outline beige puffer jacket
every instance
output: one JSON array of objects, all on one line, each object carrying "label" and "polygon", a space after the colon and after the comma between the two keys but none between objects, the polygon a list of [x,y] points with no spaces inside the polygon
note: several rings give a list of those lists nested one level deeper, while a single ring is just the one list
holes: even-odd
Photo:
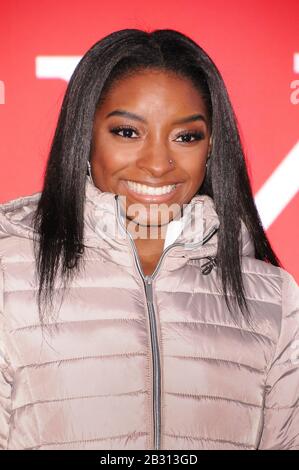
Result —
[{"label": "beige puffer jacket", "polygon": [[112,193],[100,192],[87,178],[85,213],[85,271],[75,279],[61,307],[54,334],[43,336],[39,322],[35,294],[32,218],[40,193],[14,200],[1,206],[0,223],[0,449],[220,449],[299,449],[299,289],[292,276],[283,270],[255,259],[253,245],[244,225],[241,232],[244,280],[249,304],[256,323],[255,330],[233,323],[220,290],[213,258],[216,253],[219,222],[211,197],[195,196],[190,203],[192,210],[200,204],[203,209],[203,242],[187,249],[188,228],[166,249],[153,278],[142,278],[131,238],[112,234],[116,226],[121,227],[119,203]]}]

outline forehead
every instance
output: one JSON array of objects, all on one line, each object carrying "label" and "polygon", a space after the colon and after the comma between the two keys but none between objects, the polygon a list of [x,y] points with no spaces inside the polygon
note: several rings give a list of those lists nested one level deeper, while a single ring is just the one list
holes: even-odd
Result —
[{"label": "forehead", "polygon": [[200,112],[205,113],[205,105],[200,92],[189,78],[182,77],[170,72],[150,70],[146,71],[139,71],[117,80],[108,90],[102,103],[101,107],[104,112],[113,107],[119,107],[126,108],[131,107],[138,108],[140,112],[152,112],[156,111],[160,113],[162,110],[168,114],[179,112]]}]

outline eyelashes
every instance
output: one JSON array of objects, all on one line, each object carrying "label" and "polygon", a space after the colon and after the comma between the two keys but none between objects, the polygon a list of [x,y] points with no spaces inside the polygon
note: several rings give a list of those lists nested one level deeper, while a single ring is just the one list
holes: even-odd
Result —
[{"label": "eyelashes", "polygon": [[[121,126],[113,127],[110,131],[111,133],[123,138],[133,140],[137,138],[135,137],[131,137],[133,132],[134,133],[138,135],[138,133],[137,129],[131,126],[125,125],[126,126]],[[183,137],[181,138],[185,139],[177,142],[184,143],[192,143],[196,141],[202,140],[205,138],[205,134],[201,131],[185,131],[187,132],[182,132],[177,135],[176,139]],[[123,131],[123,135],[118,134]]]},{"label": "eyelashes", "polygon": [[188,132],[182,133],[177,136],[177,138],[181,137],[186,138],[188,137],[189,140],[190,136],[192,138],[194,138],[194,140],[181,141],[181,142],[186,143],[191,143],[195,141],[203,140],[205,137],[205,136],[202,132],[198,131],[193,131],[195,132]]}]

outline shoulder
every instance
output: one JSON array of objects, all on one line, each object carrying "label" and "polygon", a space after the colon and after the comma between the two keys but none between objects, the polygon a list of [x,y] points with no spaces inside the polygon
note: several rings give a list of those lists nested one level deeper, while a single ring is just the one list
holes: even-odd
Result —
[{"label": "shoulder", "polygon": [[244,258],[242,264],[243,280],[247,299],[248,299],[257,318],[261,320],[265,329],[275,329],[269,335],[277,339],[284,319],[291,315],[297,316],[297,321],[299,326],[298,311],[299,313],[299,288],[293,276],[288,271],[281,267],[278,267],[264,261],[253,258]]},{"label": "shoulder", "polygon": [[282,284],[282,309],[284,317],[291,316],[296,316],[298,325],[299,327],[299,287],[294,277],[288,272],[281,268]]},{"label": "shoulder", "polygon": [[34,237],[34,228],[33,219],[41,193],[34,193],[34,194],[13,199],[0,205],[0,259],[4,266],[7,259],[23,256],[24,250],[31,244]]},{"label": "shoulder", "polygon": [[0,214],[3,215],[10,216],[8,215],[18,214],[22,213],[24,210],[27,211],[26,208],[33,206],[36,206],[41,194],[41,192],[37,192],[32,194],[18,197],[10,200],[6,202],[0,204]]},{"label": "shoulder", "polygon": [[252,281],[259,282],[261,286],[263,286],[266,288],[271,286],[276,287],[277,293],[282,295],[286,285],[292,285],[293,289],[299,288],[295,280],[294,276],[285,269],[281,267],[275,266],[270,263],[258,259],[247,257],[242,258],[242,271],[245,279],[251,279]]},{"label": "shoulder", "polygon": [[283,287],[287,279],[293,277],[285,269],[271,264],[262,260],[250,257],[244,257],[242,260],[242,270],[244,283],[251,292],[251,296],[256,296],[265,301],[281,303],[281,298],[283,291]]}]

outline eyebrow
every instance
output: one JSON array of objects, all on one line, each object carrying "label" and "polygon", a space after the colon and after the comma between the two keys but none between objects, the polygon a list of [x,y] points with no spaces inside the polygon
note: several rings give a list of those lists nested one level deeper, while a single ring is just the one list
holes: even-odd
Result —
[{"label": "eyebrow", "polygon": [[[125,117],[145,123],[147,122],[145,118],[134,113],[127,111],[118,109],[113,111],[106,115],[106,119],[112,116],[120,116]],[[206,118],[201,114],[194,114],[189,116],[188,116],[175,121],[171,124],[182,124],[190,122],[198,121],[204,121],[207,125]]]}]

